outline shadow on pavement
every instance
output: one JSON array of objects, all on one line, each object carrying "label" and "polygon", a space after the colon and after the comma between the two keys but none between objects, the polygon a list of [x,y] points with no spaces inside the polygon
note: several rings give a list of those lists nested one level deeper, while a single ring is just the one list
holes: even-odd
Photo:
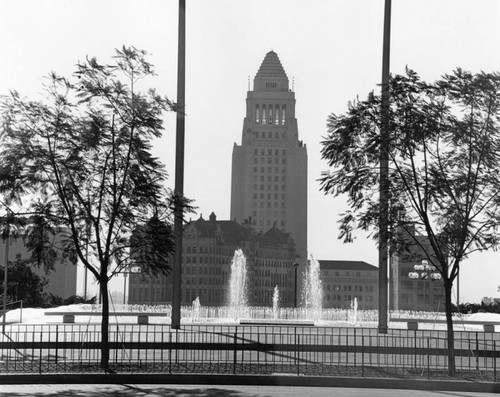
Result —
[{"label": "shadow on pavement", "polygon": [[150,385],[147,387],[140,385],[117,385],[111,386],[97,385],[93,386],[89,385],[79,386],[65,385],[67,386],[56,385],[52,386],[44,385],[37,390],[34,384],[28,392],[25,387],[21,386],[19,391],[4,391],[0,392],[1,397],[18,397],[25,396],[40,397],[45,396],[87,397],[91,396],[98,397],[108,397],[127,396],[134,397],[139,396],[143,397],[164,396],[187,397],[191,396],[198,397],[255,397],[263,395],[245,393],[238,391],[219,388],[215,387],[209,388],[172,388],[162,385]]}]

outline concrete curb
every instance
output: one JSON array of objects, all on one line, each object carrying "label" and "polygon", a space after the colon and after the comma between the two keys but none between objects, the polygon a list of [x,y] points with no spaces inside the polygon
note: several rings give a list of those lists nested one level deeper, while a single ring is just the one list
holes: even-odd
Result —
[{"label": "concrete curb", "polygon": [[324,387],[401,389],[416,390],[437,390],[448,391],[500,393],[500,383],[486,382],[472,382],[457,380],[428,380],[397,378],[366,378],[295,376],[279,375],[275,376],[263,375],[210,375],[202,374],[198,375],[136,374],[47,374],[43,375],[35,374],[0,374],[0,384],[6,385],[23,384],[164,384],[237,385],[288,386]]}]

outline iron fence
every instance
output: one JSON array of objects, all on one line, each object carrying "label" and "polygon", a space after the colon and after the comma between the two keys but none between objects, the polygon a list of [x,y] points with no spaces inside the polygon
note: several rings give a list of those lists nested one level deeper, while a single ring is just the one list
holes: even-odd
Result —
[{"label": "iron fence", "polygon": [[[375,328],[260,325],[184,325],[178,330],[160,324],[133,325],[112,324],[110,328],[110,368],[117,373],[166,373],[285,374],[333,376],[393,376],[428,378],[447,377],[447,346],[446,331],[410,330],[389,330],[389,334],[379,334]],[[0,373],[80,373],[99,371],[101,339],[100,324],[19,324],[9,326],[0,337]],[[499,333],[459,331],[455,333],[455,357],[457,376],[467,379],[486,381],[497,381]]]}]

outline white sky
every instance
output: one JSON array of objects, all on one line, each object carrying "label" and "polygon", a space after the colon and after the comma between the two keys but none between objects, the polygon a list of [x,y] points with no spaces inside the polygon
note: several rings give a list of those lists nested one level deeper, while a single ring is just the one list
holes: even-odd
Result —
[{"label": "white sky", "polygon": [[[345,111],[347,102],[358,95],[363,98],[380,83],[384,0],[187,0],[187,93],[185,195],[194,199],[205,219],[213,210],[220,219],[229,219],[230,199],[231,156],[234,142],[240,143],[249,75],[253,79],[266,53],[271,50],[276,51],[290,79],[295,78],[296,108],[300,139],[307,143],[309,163],[309,243],[309,249],[316,259],[363,260],[377,266],[377,254],[374,242],[362,235],[352,244],[346,245],[336,239],[338,214],[345,208],[344,200],[322,195],[317,180],[326,167],[320,158],[321,140],[326,134],[326,118],[332,111],[338,114]],[[106,63],[116,48],[126,44],[147,50],[158,74],[150,84],[172,99],[176,98],[177,35],[177,0],[0,0],[0,95],[11,89],[32,97],[41,91],[42,77],[52,70],[70,76],[76,62],[88,55]],[[406,65],[417,71],[424,79],[433,80],[459,66],[470,71],[498,71],[500,67],[500,2],[493,0],[394,0],[392,11],[391,73],[403,73]],[[460,301],[478,301],[484,296],[498,296],[497,287],[500,283],[500,253],[476,254],[462,265]],[[155,152],[166,164],[173,181],[175,158],[175,119],[173,114],[166,117],[166,136],[155,146]]]}]

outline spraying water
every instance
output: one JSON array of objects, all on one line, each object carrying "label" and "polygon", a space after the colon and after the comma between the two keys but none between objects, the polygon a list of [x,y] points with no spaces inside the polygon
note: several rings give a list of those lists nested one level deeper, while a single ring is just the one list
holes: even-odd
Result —
[{"label": "spraying water", "polygon": [[192,303],[192,322],[198,322],[200,318],[200,306],[201,306],[199,297],[197,297]]},{"label": "spraying water", "polygon": [[272,300],[273,306],[273,319],[278,319],[279,309],[280,298],[279,295],[279,289],[277,285],[276,285],[273,292],[273,296]]},{"label": "spraying water", "polygon": [[350,306],[349,317],[348,321],[352,324],[356,325],[357,321],[358,309],[358,302],[357,297],[354,297],[354,298],[351,302]]},{"label": "spraying water", "polygon": [[312,317],[312,318],[316,320],[321,318],[322,302],[323,295],[322,284],[320,274],[320,266],[318,261],[317,261],[311,256],[307,270],[306,268],[305,281],[302,293],[305,305],[305,307]]},{"label": "spraying water", "polygon": [[247,292],[247,279],[246,258],[240,248],[235,251],[231,266],[231,273],[229,287],[229,306],[233,309],[236,316],[244,312],[248,305]]}]

